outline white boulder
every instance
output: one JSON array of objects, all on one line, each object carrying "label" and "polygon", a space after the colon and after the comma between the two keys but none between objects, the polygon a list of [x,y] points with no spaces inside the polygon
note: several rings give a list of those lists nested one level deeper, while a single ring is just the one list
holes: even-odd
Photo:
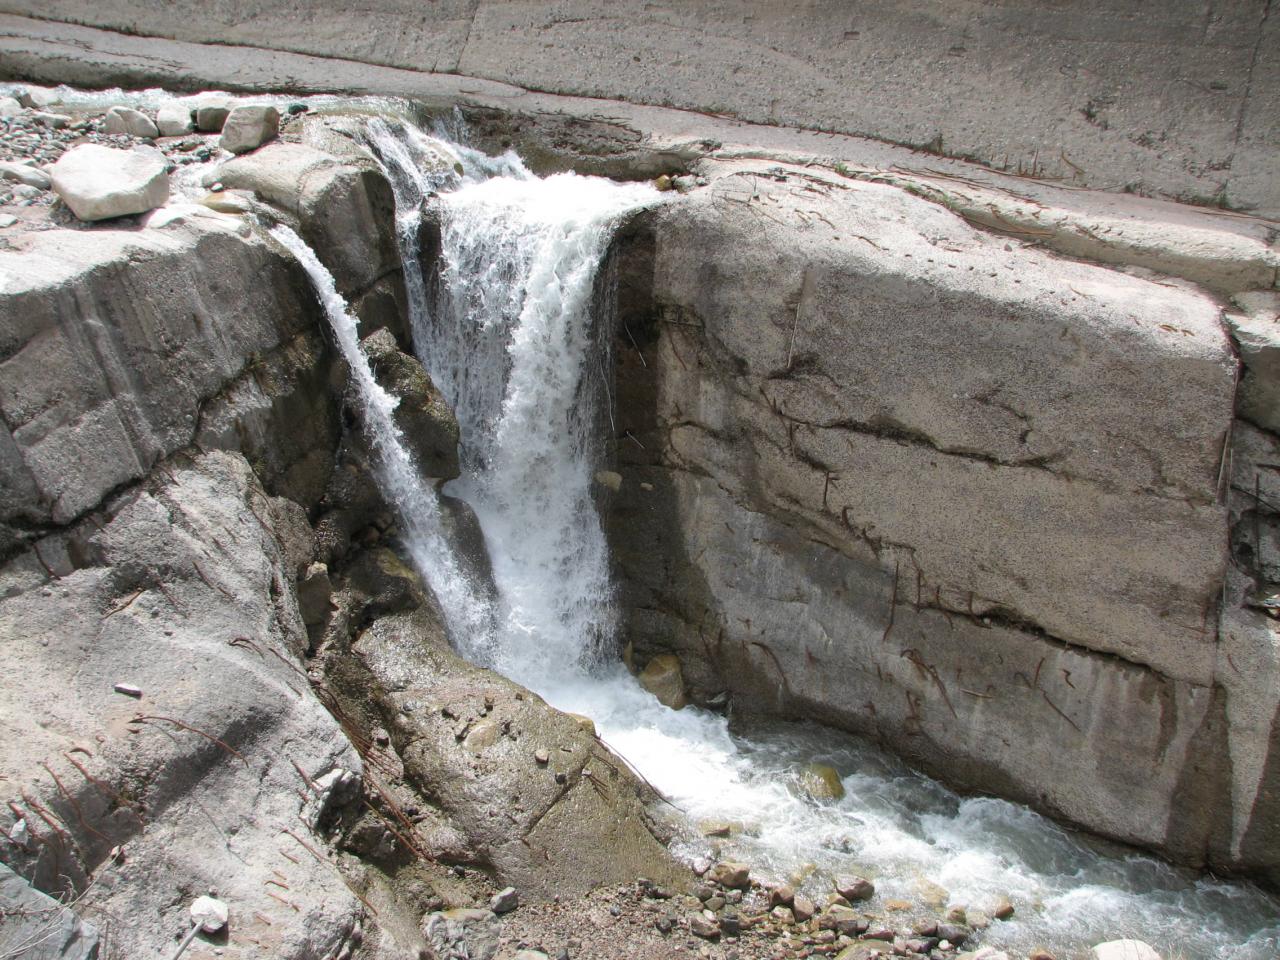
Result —
[{"label": "white boulder", "polygon": [[171,102],[163,105],[158,109],[156,117],[156,125],[160,134],[164,136],[181,136],[194,131],[195,127],[192,111],[189,105],[175,102]]},{"label": "white boulder", "polygon": [[6,95],[0,98],[0,118],[16,116],[21,112],[22,108],[21,104],[15,99]]},{"label": "white boulder", "polygon": [[222,148],[233,153],[243,153],[254,149],[274,139],[278,133],[279,121],[279,112],[272,106],[238,106],[230,111],[222,128],[222,135],[219,142]]},{"label": "white boulder", "polygon": [[129,151],[92,144],[83,144],[67,152],[52,166],[52,188],[80,220],[93,221],[146,212],[164,204],[169,194],[166,158],[157,149],[139,146]]},{"label": "white boulder", "polygon": [[159,131],[155,123],[145,114],[132,108],[120,106],[116,106],[109,109],[106,115],[104,126],[105,131],[109,134],[122,134],[136,137],[153,139],[159,136]]}]

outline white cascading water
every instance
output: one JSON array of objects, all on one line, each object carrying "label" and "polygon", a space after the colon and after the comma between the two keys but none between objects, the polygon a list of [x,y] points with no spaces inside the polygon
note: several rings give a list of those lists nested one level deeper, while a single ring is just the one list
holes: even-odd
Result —
[{"label": "white cascading water", "polygon": [[[388,496],[400,506],[410,535],[425,537],[412,556],[440,599],[460,651],[530,686],[556,706],[592,716],[603,738],[694,822],[704,819],[736,821],[747,829],[723,844],[725,854],[752,862],[757,873],[781,879],[799,871],[812,893],[824,895],[832,874],[854,872],[874,877],[880,898],[984,908],[1006,895],[1017,905],[1014,919],[989,927],[981,942],[1017,953],[1043,945],[1063,959],[1085,955],[1090,944],[1120,937],[1144,938],[1173,959],[1272,960],[1280,953],[1280,904],[1256,888],[1187,874],[1149,856],[1101,852],[1094,840],[1070,833],[1026,808],[991,798],[962,798],[863,741],[811,725],[761,724],[744,733],[731,732],[723,717],[693,708],[671,712],[638,687],[617,662],[597,655],[610,646],[615,623],[606,547],[592,485],[604,451],[599,426],[608,391],[608,318],[593,315],[597,274],[613,228],[628,212],[659,201],[651,189],[566,174],[535,179],[510,155],[497,161],[455,144],[442,146],[406,124],[372,121],[367,138],[396,186],[403,252],[416,260],[421,201],[437,189],[442,243],[437,310],[424,298],[413,306],[418,355],[457,412],[462,433],[464,474],[447,489],[469,502],[480,520],[494,569],[497,608],[483,613],[438,533],[433,492],[385,470]],[[817,760],[841,771],[847,796],[832,804],[808,802],[791,789],[802,766]],[[345,353],[355,349],[354,325],[317,262],[299,253],[319,285]],[[373,429],[394,428],[371,377],[357,372],[360,391],[369,390]],[[714,852],[692,829],[676,851],[693,858]],[[437,161],[441,150],[459,158],[464,172],[442,175]]]}]

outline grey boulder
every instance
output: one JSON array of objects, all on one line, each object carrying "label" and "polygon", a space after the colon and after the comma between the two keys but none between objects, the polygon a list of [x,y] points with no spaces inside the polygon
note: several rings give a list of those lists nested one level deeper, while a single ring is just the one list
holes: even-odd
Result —
[{"label": "grey boulder", "polygon": [[84,144],[66,152],[54,166],[51,177],[53,189],[80,220],[93,221],[147,212],[164,204],[169,196],[167,161],[159,151],[149,147],[122,150],[93,144]]}]

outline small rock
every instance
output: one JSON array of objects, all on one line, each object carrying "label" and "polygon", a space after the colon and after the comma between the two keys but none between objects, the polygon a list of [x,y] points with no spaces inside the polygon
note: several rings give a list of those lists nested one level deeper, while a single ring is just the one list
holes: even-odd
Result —
[{"label": "small rock", "polygon": [[122,106],[115,106],[108,110],[104,123],[104,129],[107,134],[124,135],[149,139],[153,139],[159,136],[159,131],[156,125],[149,117],[137,110]]},{"label": "small rock", "polygon": [[229,921],[229,908],[225,903],[211,896],[201,896],[192,903],[189,911],[192,923],[199,924],[202,930],[207,933],[215,933],[224,928]]},{"label": "small rock", "polygon": [[705,907],[713,912],[722,910],[728,902],[724,896],[718,894],[714,894],[705,901]]},{"label": "small rock", "polygon": [[549,960],[548,955],[541,951],[529,949],[523,949],[514,954],[513,960]]},{"label": "small rock", "polygon": [[0,161],[0,180],[12,181],[43,190],[49,189],[51,185],[50,177],[43,171],[35,167],[8,161]]},{"label": "small rock", "polygon": [[623,477],[616,471],[602,470],[595,473],[595,478],[596,482],[614,492],[618,492],[621,488],[623,481]]},{"label": "small rock", "polygon": [[834,930],[842,934],[852,934],[858,932],[859,923],[862,923],[862,930],[866,929],[865,921],[850,907],[834,904],[829,906],[819,919],[819,926],[824,929]]},{"label": "small rock", "polygon": [[161,106],[157,111],[155,123],[159,133],[164,136],[183,136],[194,131],[195,127],[194,119],[190,107],[184,104],[175,102],[169,102]]},{"label": "small rock", "polygon": [[704,837],[715,838],[727,838],[740,831],[742,827],[729,821],[713,820],[704,820],[699,822],[699,830]]},{"label": "small rock", "polygon": [[868,939],[878,940],[891,943],[895,940],[896,932],[894,929],[883,924],[869,925],[863,936]]},{"label": "small rock", "polygon": [[742,920],[733,909],[729,909],[720,917],[719,922],[721,933],[726,936],[736,936],[740,934],[742,929]]},{"label": "small rock", "polygon": [[725,861],[718,863],[712,867],[708,874],[708,878],[724,887],[729,888],[746,889],[750,883],[750,871],[748,866],[742,863]]},{"label": "small rock", "polygon": [[970,934],[970,930],[966,927],[955,923],[943,923],[938,925],[937,935],[940,939],[945,940],[958,947],[964,943],[968,938]]},{"label": "small rock", "polygon": [[0,214],[0,229],[11,227],[19,221],[17,217],[7,214]]},{"label": "small rock", "polygon": [[795,894],[791,905],[796,921],[801,923],[806,922],[812,918],[816,912],[816,907],[812,900],[802,894]]},{"label": "small rock", "polygon": [[1004,952],[991,947],[982,947],[977,950],[960,954],[956,960],[1010,960],[1008,954]]},{"label": "small rock", "polygon": [[1007,920],[1014,915],[1015,909],[1012,903],[1007,897],[1001,896],[995,901],[992,911],[992,916],[998,920]]},{"label": "small rock", "polygon": [[534,754],[534,758],[536,763],[541,766],[546,766],[549,762],[550,757],[549,752],[545,749],[537,749]]},{"label": "small rock", "polygon": [[896,899],[890,899],[884,903],[884,909],[887,911],[900,912],[912,909],[912,904],[908,901]]},{"label": "small rock", "polygon": [[770,911],[770,915],[779,922],[786,925],[792,925],[795,921],[795,915],[789,907],[780,905],[775,907]]},{"label": "small rock", "polygon": [[1156,950],[1148,944],[1142,941],[1134,939],[1121,939],[1095,945],[1090,952],[1090,960],[1161,960],[1160,956]]},{"label": "small rock", "polygon": [[140,699],[143,695],[143,691],[137,686],[125,683],[116,683],[113,688],[115,692],[128,696]]},{"label": "small rock", "polygon": [[236,154],[250,151],[276,138],[279,127],[279,112],[272,106],[238,106],[231,110],[225,119],[219,143],[222,148]]},{"label": "small rock", "polygon": [[1056,957],[1048,950],[1044,948],[1033,948],[1028,954],[1027,960],[1056,960]]},{"label": "small rock", "polygon": [[519,905],[518,893],[514,887],[507,887],[495,894],[490,901],[490,909],[496,914],[504,914],[514,911]]},{"label": "small rock", "polygon": [[875,895],[875,886],[870,880],[857,876],[842,876],[835,879],[835,888],[840,896],[851,902],[870,900]]},{"label": "small rock", "polygon": [[700,915],[694,915],[689,920],[689,928],[691,933],[701,938],[712,940],[719,937],[721,931],[718,923]]},{"label": "small rock", "polygon": [[0,96],[0,118],[5,118],[15,116],[21,113],[22,107],[18,100],[7,96]]},{"label": "small rock", "polygon": [[654,695],[664,705],[674,710],[681,710],[687,703],[684,689],[680,660],[673,654],[660,654],[652,659],[639,675],[638,680],[642,687]]},{"label": "small rock", "polygon": [[668,175],[664,174],[657,177],[653,182],[654,188],[661,192],[665,192],[672,189],[672,178]]},{"label": "small rock", "polygon": [[45,126],[55,129],[61,129],[65,128],[72,122],[72,118],[68,116],[60,114],[44,112],[37,112],[33,114],[33,119],[37,122]]},{"label": "small rock", "polygon": [[675,921],[671,916],[667,915],[659,916],[655,921],[655,928],[662,934],[669,934],[675,926]]},{"label": "small rock", "polygon": [[963,925],[967,922],[967,916],[965,908],[961,906],[956,906],[947,912],[947,919],[950,923]]},{"label": "small rock", "polygon": [[308,112],[310,108],[307,104],[300,102],[295,102],[288,105],[287,112],[290,115],[295,115]]},{"label": "small rock", "polygon": [[495,719],[486,719],[477,722],[469,730],[463,742],[464,748],[472,752],[481,752],[496,744],[501,734],[501,726]]},{"label": "small rock", "polygon": [[769,891],[769,902],[771,906],[789,906],[793,903],[795,896],[795,892],[793,888],[786,884],[781,885],[773,888]]},{"label": "small rock", "polygon": [[978,910],[971,910],[967,912],[967,925],[976,930],[983,930],[989,927],[991,923],[991,919],[985,912]]},{"label": "small rock", "polygon": [[162,153],[150,147],[123,150],[92,144],[82,144],[65,153],[53,167],[52,188],[80,220],[93,221],[146,212],[164,204],[169,196],[167,163]]}]

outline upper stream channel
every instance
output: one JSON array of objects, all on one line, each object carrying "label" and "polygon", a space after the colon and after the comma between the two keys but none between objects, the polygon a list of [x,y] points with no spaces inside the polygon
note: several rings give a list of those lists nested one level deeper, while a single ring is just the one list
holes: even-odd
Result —
[{"label": "upper stream channel", "polygon": [[[1109,848],[1018,805],[985,796],[962,797],[864,741],[810,724],[740,723],[693,706],[673,712],[640,687],[616,659],[617,612],[595,475],[605,467],[612,384],[608,298],[597,296],[600,269],[613,231],[629,213],[664,200],[652,187],[574,175],[533,176],[516,156],[486,157],[440,129],[432,136],[397,118],[372,118],[365,128],[367,145],[385,167],[395,189],[415,352],[458,416],[463,473],[443,491],[468,503],[479,519],[492,567],[492,584],[475,584],[444,533],[434,486],[418,476],[390,415],[395,401],[380,390],[357,346],[354,321],[315,256],[283,227],[272,231],[300,257],[320,290],[360,395],[387,498],[400,509],[409,552],[440,600],[455,645],[463,654],[528,686],[558,708],[591,716],[602,738],[666,796],[690,824],[675,852],[690,861],[715,856],[746,861],[762,879],[795,881],[821,903],[835,874],[864,874],[876,883],[878,908],[897,899],[933,911],[956,905],[988,911],[999,897],[1009,897],[1017,912],[980,933],[980,943],[1022,954],[1040,945],[1062,958],[1083,956],[1092,943],[1124,937],[1143,938],[1170,959],[1271,960],[1280,954],[1280,904],[1257,888],[1182,871],[1148,855]],[[799,771],[816,760],[836,768],[843,780],[844,798],[817,803],[796,789]],[[440,224],[438,275],[424,275],[418,240],[424,207]],[[709,842],[696,828],[705,819],[736,823],[732,836]]]}]

